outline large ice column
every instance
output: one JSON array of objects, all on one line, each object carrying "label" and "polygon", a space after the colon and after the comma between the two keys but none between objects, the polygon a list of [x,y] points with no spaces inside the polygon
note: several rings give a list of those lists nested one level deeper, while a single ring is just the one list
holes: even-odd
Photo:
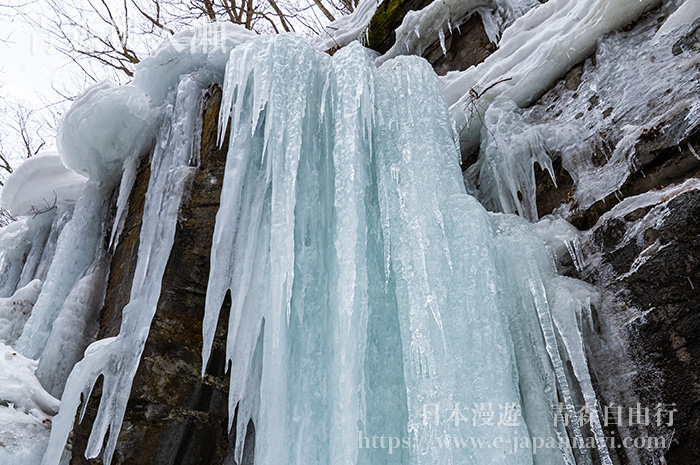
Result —
[{"label": "large ice column", "polygon": [[[61,410],[54,420],[50,441],[42,463],[46,465],[58,463],[73,425],[75,415],[82,398],[87,400],[98,377],[104,376],[103,394],[85,455],[90,458],[97,456],[102,448],[109,428],[109,435],[103,456],[104,463],[110,463],[116,444],[132,383],[156,308],[160,293],[162,276],[172,247],[179,209],[184,188],[193,170],[191,163],[199,156],[194,142],[199,120],[199,103],[203,85],[186,75],[164,110],[165,117],[151,162],[151,176],[145,202],[136,269],[129,304],[123,309],[121,330],[117,337],[98,341],[87,348],[85,356],[74,368],[69,377],[63,394]],[[81,281],[75,296],[64,308],[68,312],[67,317],[83,312],[77,294],[82,294],[82,288],[91,289],[96,284]],[[80,210],[76,206],[76,218]],[[94,279],[92,274],[85,279]]]},{"label": "large ice column", "polygon": [[[357,44],[338,52],[331,67],[329,57],[318,53],[298,38],[281,37],[261,39],[233,52],[230,62],[221,115],[222,130],[231,116],[231,140],[213,244],[204,331],[204,359],[206,363],[219,311],[227,290],[231,289],[232,301],[227,352],[231,363],[230,416],[238,404],[237,458],[242,454],[242,441],[250,417],[256,420],[256,463],[324,463],[338,457],[350,464],[358,461],[357,430],[381,432],[379,421],[366,423],[365,378],[383,402],[366,402],[381,408],[401,400],[401,353],[393,366],[383,366],[387,359],[376,353],[368,365],[377,372],[366,376],[365,356],[370,293],[376,298],[376,312],[392,310],[380,308],[380,296],[386,296],[378,221],[376,179],[371,164],[374,71],[366,51]],[[400,410],[387,416],[375,409],[372,417],[388,423],[404,420]],[[250,381],[261,362],[262,372],[259,384]],[[378,329],[376,334],[391,337],[390,332]],[[401,434],[400,425],[390,431]]]},{"label": "large ice column", "polygon": [[[374,149],[376,158],[384,236],[391,276],[394,280],[403,349],[404,372],[408,406],[408,432],[415,443],[411,463],[431,463],[450,464],[472,463],[501,464],[506,453],[511,464],[533,463],[529,451],[519,450],[512,455],[508,446],[485,448],[440,448],[437,441],[450,441],[449,437],[479,437],[490,444],[494,438],[528,434],[525,424],[509,425],[496,421],[486,426],[473,420],[471,410],[478,406],[506,407],[520,405],[516,366],[503,302],[498,293],[504,282],[497,269],[497,250],[488,216],[476,200],[465,193],[460,174],[458,156],[447,111],[436,76],[426,61],[407,57],[385,63],[378,71],[376,88],[377,124]],[[440,411],[445,418],[435,418]]]},{"label": "large ice column", "polygon": [[[230,419],[239,401],[237,437],[243,438],[257,393],[248,391],[247,378],[254,368],[253,357],[264,317],[265,322],[261,348],[263,368],[260,389],[260,410],[256,423],[256,463],[287,463],[293,455],[297,460],[314,462],[328,460],[326,440],[318,426],[325,422],[318,397],[324,398],[326,366],[322,359],[312,362],[329,337],[324,328],[331,317],[323,311],[328,307],[328,275],[323,253],[328,247],[328,214],[333,196],[329,195],[331,127],[323,124],[329,113],[326,100],[330,84],[330,58],[315,51],[307,42],[289,36],[262,38],[234,50],[228,65],[221,117],[222,132],[231,114],[231,138],[221,199],[214,235],[204,329],[204,361],[206,365],[221,304],[227,290],[231,289],[232,297],[227,353],[231,364]],[[309,408],[323,416],[312,420],[302,413]],[[306,447],[297,450],[304,435]],[[296,396],[295,405],[286,398]],[[300,417],[299,421],[290,421],[290,417]]]},{"label": "large ice column", "polygon": [[[227,355],[231,372],[230,422],[237,411],[236,458],[240,460],[249,419],[256,423],[256,464],[341,462],[350,464],[459,463],[495,464],[504,462],[526,464],[572,463],[572,452],[566,443],[535,456],[528,447],[513,447],[514,442],[536,433],[556,439],[568,433],[552,424],[551,410],[559,391],[572,398],[547,294],[511,283],[515,278],[545,286],[554,271],[542,272],[538,261],[523,279],[503,264],[522,259],[517,246],[504,247],[485,208],[465,192],[450,118],[435,74],[425,61],[403,56],[374,69],[362,47],[350,46],[329,59],[298,38],[281,36],[249,42],[232,53],[225,84],[220,123],[221,139],[230,125],[229,153],[215,229],[204,328],[203,368],[207,362],[225,293],[231,292]],[[459,447],[468,437],[490,447]],[[536,258],[551,266],[544,244]],[[400,442],[376,446],[380,437]]]}]

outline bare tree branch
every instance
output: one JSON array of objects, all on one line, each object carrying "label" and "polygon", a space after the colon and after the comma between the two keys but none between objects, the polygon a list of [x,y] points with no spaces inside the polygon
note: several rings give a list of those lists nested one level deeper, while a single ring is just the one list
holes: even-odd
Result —
[{"label": "bare tree branch", "polygon": [[322,4],[321,0],[313,0],[316,5],[327,18],[331,21],[335,21],[334,17],[326,7]]}]

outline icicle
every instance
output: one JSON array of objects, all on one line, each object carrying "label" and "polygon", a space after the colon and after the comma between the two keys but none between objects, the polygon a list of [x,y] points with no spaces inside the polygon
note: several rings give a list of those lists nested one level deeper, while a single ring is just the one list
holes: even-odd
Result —
[{"label": "icicle", "polygon": [[[294,318],[302,320],[301,305],[298,313],[293,312],[292,287],[296,280],[294,269],[295,245],[299,232],[295,231],[295,208],[299,191],[320,188],[311,181],[318,174],[315,166],[297,187],[297,171],[323,162],[327,143],[316,140],[323,123],[315,111],[322,112],[317,103],[328,101],[323,93],[328,77],[328,57],[318,53],[305,42],[286,36],[263,38],[233,51],[227,71],[220,121],[220,138],[224,134],[231,115],[231,136],[220,206],[215,227],[210,278],[205,309],[203,360],[207,362],[220,307],[227,289],[233,292],[226,357],[232,362],[229,413],[230,422],[237,403],[248,404],[256,392],[249,392],[245,380],[254,367],[253,358],[263,316],[266,328],[262,348],[262,367],[274,367],[262,371],[260,423],[256,423],[256,436],[262,445],[266,438],[274,437],[276,442],[291,435],[301,435],[300,431],[293,431],[284,423],[287,407],[281,402],[287,381],[287,365],[289,332]],[[259,459],[263,463],[282,463],[292,449],[262,447]],[[239,437],[244,437],[248,421],[239,411],[237,430]]]},{"label": "icicle", "polygon": [[613,465],[609,454],[605,435],[602,429],[599,406],[588,368],[583,336],[583,314],[590,314],[591,296],[595,296],[595,291],[585,284],[570,278],[558,276],[552,280],[549,292],[552,297],[552,311],[559,335],[563,342],[568,359],[572,366],[574,375],[580,387],[586,407],[589,413],[590,424],[601,460],[602,465]]},{"label": "icicle", "polygon": [[116,249],[123,228],[128,207],[128,202],[131,191],[136,180],[137,172],[140,160],[138,157],[130,157],[124,161],[123,171],[121,181],[119,185],[119,191],[117,201],[117,208],[111,232],[108,249],[112,250]]},{"label": "icicle", "polygon": [[447,55],[447,51],[445,43],[445,33],[443,29],[442,28],[438,31],[439,41],[444,57],[445,56]]}]

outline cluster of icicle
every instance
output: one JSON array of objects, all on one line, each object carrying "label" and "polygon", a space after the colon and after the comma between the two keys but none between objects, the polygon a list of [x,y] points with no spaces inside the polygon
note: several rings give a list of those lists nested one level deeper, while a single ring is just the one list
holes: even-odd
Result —
[{"label": "cluster of icicle", "polygon": [[[86,401],[98,377],[104,376],[103,398],[85,455],[98,456],[108,429],[112,432],[103,459],[108,463],[111,459],[133,379],[160,293],[160,284],[173,241],[183,190],[198,161],[197,141],[201,123],[197,111],[206,82],[221,82],[230,47],[256,36],[239,25],[219,24],[197,27],[175,35],[139,64],[133,84],[119,87],[103,82],[88,89],[62,117],[58,131],[58,151],[39,154],[18,167],[3,186],[0,204],[19,220],[0,230],[0,430],[0,462],[6,465],[46,462],[54,464],[71,456],[65,448],[81,398]],[[151,149],[151,177],[145,203],[137,263],[129,304],[123,310],[120,335],[95,342],[109,267],[109,248],[117,245],[140,158]],[[194,40],[205,30],[223,42],[214,49]],[[116,196],[116,216],[110,213]],[[52,435],[46,454],[49,430]]]},{"label": "cluster of icicle", "polygon": [[[509,464],[574,463],[571,448],[552,448],[533,455],[531,450],[502,447],[475,449],[443,448],[437,442],[449,436],[484,438],[563,437],[568,433],[551,419],[559,394],[571,410],[578,395],[573,386],[580,385],[582,398],[593,413],[592,429],[604,463],[609,463],[581,338],[593,294],[584,284],[557,275],[545,244],[528,223],[514,216],[490,215],[464,189],[454,135],[439,81],[426,61],[402,56],[376,68],[360,45],[351,45],[330,58],[299,39],[283,36],[258,39],[234,50],[228,64],[220,122],[220,138],[230,128],[230,145],[214,235],[204,329],[203,368],[207,362],[224,295],[231,290],[232,302],[228,326],[227,356],[230,367],[229,417],[232,423],[237,408],[235,461],[241,462],[249,419],[256,425],[255,464],[350,463],[354,464],[423,463],[501,463],[505,454]],[[482,404],[522,406],[520,425],[477,426],[467,421],[424,421],[425,408],[467,408]],[[407,446],[388,454],[387,449],[363,447],[362,439],[382,436],[408,439]]]},{"label": "cluster of icicle", "polygon": [[[700,9],[695,1],[625,0],[554,0],[531,10],[505,30],[496,51],[481,64],[464,71],[451,72],[442,78],[446,98],[460,135],[460,144],[464,153],[479,151],[479,160],[469,168],[466,178],[481,202],[491,210],[518,214],[533,221],[538,219],[535,194],[535,162],[557,183],[552,162],[557,157],[574,181],[573,197],[578,207],[585,208],[618,190],[631,173],[639,169],[634,149],[637,142],[647,131],[669,132],[668,121],[682,122],[667,135],[680,143],[700,121],[700,109],[696,96],[700,88],[694,70],[700,62],[700,55],[695,51],[674,52],[673,46],[682,35],[692,31],[693,24],[700,16]],[[570,69],[595,52],[595,66],[588,63],[577,89],[566,90],[562,81],[552,97],[532,105]],[[660,6],[652,16],[629,32],[615,32]],[[603,161],[593,158],[599,152],[605,153]]]}]

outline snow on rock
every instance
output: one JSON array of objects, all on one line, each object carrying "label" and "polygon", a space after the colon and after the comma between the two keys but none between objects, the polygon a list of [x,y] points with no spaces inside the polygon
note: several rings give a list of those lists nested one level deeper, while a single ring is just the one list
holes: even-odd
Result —
[{"label": "snow on rock", "polygon": [[668,207],[668,203],[691,190],[700,190],[700,178],[689,178],[682,183],[670,186],[660,190],[649,191],[639,195],[627,198],[600,217],[596,224],[590,231],[594,231],[613,218],[622,218],[633,211],[641,209],[650,209],[642,220],[638,221],[626,230],[625,234],[620,243],[625,243],[637,238],[643,244],[644,232],[651,228],[659,228],[671,212]]},{"label": "snow on rock", "polygon": [[[473,147],[478,143],[481,126],[481,117],[496,96],[502,94],[522,107],[528,105],[574,65],[589,55],[595,48],[600,37],[629,23],[659,3],[659,0],[550,0],[517,19],[503,34],[497,50],[479,65],[463,71],[450,72],[442,79],[445,96],[458,129],[466,132],[460,140],[463,149]],[[474,91],[478,97],[479,105],[475,105]]]},{"label": "snow on rock", "polygon": [[536,0],[444,0],[432,2],[420,11],[411,11],[405,16],[401,25],[396,30],[396,40],[394,46],[378,59],[379,64],[398,55],[410,54],[421,55],[426,48],[439,39],[445,52],[445,33],[460,25],[463,20],[473,13],[478,11],[481,15],[486,32],[490,40],[497,44],[502,31],[516,19],[541,3]]},{"label": "snow on rock", "polygon": [[54,415],[59,411],[60,402],[44,390],[34,374],[38,362],[23,356],[4,343],[0,343],[0,404],[5,405],[12,404],[15,408],[44,419]]},{"label": "snow on rock", "polygon": [[27,413],[10,405],[0,407],[0,445],[0,462],[4,465],[31,465],[40,463],[44,453],[50,432],[51,424],[49,420],[36,415]]},{"label": "snow on rock", "polygon": [[325,27],[319,36],[314,39],[314,47],[321,51],[326,51],[338,47],[343,47],[360,38],[369,25],[375,12],[381,1],[379,0],[362,0],[351,14],[338,18]]},{"label": "snow on rock", "polygon": [[203,76],[200,71],[198,79],[208,78],[213,82],[220,82],[232,48],[258,35],[240,25],[220,22],[212,23],[206,22],[177,33],[166,40],[149,56],[145,58],[137,65],[133,83],[149,96],[156,106],[164,102],[168,92],[176,88],[182,74],[189,74],[201,69],[208,69],[212,76]]},{"label": "snow on rock", "polygon": [[[25,357],[6,344],[0,342],[0,464],[5,465],[31,465],[40,463],[50,434],[51,417],[59,411],[60,402],[45,391],[34,374],[38,362]],[[28,299],[36,297],[25,295],[33,293],[40,287],[41,282],[33,282],[15,295],[19,298],[22,291],[22,296]],[[4,305],[4,301],[0,306],[0,325],[2,325]],[[4,335],[0,333],[0,341],[4,340]]]},{"label": "snow on rock", "polygon": [[[530,77],[519,74],[527,63],[493,73],[491,82],[483,81],[469,92],[469,96],[452,106],[452,114],[457,120],[462,147],[469,154],[479,143],[479,160],[467,169],[466,176],[469,184],[478,188],[477,196],[488,209],[519,214],[535,222],[538,217],[534,163],[548,172],[556,184],[553,162],[558,159],[573,181],[572,199],[578,209],[584,209],[620,189],[631,174],[643,167],[644,155],[637,155],[638,142],[660,132],[670,145],[679,144],[700,123],[700,106],[696,97],[700,86],[695,69],[700,61],[700,54],[693,52],[674,53],[674,44],[692,28],[686,25],[656,40],[658,21],[666,15],[665,7],[631,29],[610,34],[598,40],[594,64],[588,59],[581,67],[582,73],[575,87],[570,88],[567,81],[561,80],[535,104],[525,108],[518,107],[528,103],[527,94],[534,98],[543,87],[526,84]],[[549,23],[543,22],[536,29],[543,29]],[[560,211],[563,216],[570,214],[570,210]],[[487,67],[482,70],[488,74],[492,69]],[[540,74],[539,68],[529,74]],[[513,27],[522,27],[517,20]],[[543,69],[550,65],[543,62]]]},{"label": "snow on rock", "polygon": [[685,25],[691,24],[700,17],[700,3],[696,0],[686,0],[663,24],[656,34],[654,38],[657,42],[664,36]]},{"label": "snow on rock", "polygon": [[33,215],[50,209],[57,205],[74,204],[79,196],[87,178],[65,167],[56,152],[45,152],[28,159],[17,168],[7,180],[0,195],[0,206],[6,209],[14,216]]},{"label": "snow on rock", "polygon": [[585,266],[585,258],[582,252],[580,238],[581,234],[579,230],[563,218],[547,215],[537,222],[532,224],[533,229],[544,242],[552,254],[557,263],[561,263],[564,255],[568,254],[571,259],[576,270],[581,271]]},{"label": "snow on rock", "polygon": [[124,162],[131,157],[138,157],[154,137],[156,117],[148,98],[139,88],[131,85],[117,87],[105,81],[86,90],[74,103],[60,121],[57,138],[59,153],[64,164],[75,171],[95,180],[110,183],[116,182],[121,174]]},{"label": "snow on rock", "polygon": [[18,338],[29,316],[42,288],[42,281],[35,279],[25,286],[19,289],[10,297],[0,299],[0,340],[11,345]]}]

